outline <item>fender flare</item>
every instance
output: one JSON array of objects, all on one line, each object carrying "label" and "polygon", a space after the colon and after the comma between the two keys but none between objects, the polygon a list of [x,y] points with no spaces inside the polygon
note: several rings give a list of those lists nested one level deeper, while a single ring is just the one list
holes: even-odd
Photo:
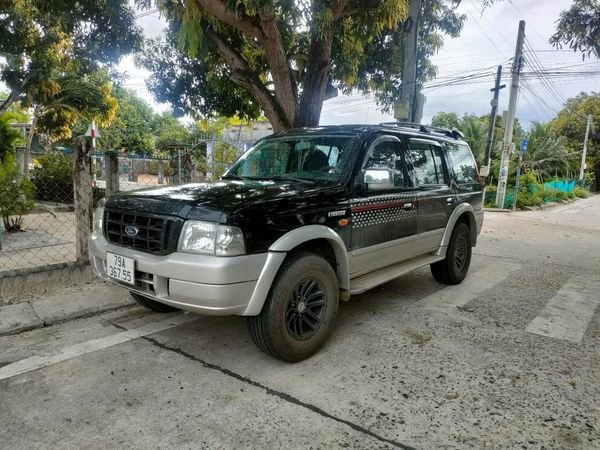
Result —
[{"label": "fender flare", "polygon": [[466,213],[469,219],[470,235],[472,245],[476,246],[478,232],[475,217],[474,208],[469,203],[462,203],[455,208],[449,219],[445,229],[440,247],[436,254],[445,257],[446,251],[448,245],[453,231],[459,218]]},{"label": "fender flare", "polygon": [[339,235],[330,228],[322,225],[307,225],[295,229],[283,235],[270,246],[266,262],[262,270],[246,310],[241,314],[245,316],[251,316],[259,314],[263,306],[272,284],[288,252],[308,241],[319,239],[326,239],[333,249],[337,261],[336,273],[340,289],[348,291],[350,286],[349,271],[349,259],[345,244]]}]

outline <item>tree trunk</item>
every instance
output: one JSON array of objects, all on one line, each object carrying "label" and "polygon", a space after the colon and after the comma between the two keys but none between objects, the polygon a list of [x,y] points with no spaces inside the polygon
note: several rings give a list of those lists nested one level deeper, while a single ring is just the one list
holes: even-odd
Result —
[{"label": "tree trunk", "polygon": [[88,258],[88,246],[87,239],[92,229],[93,219],[93,195],[91,174],[90,169],[91,167],[89,149],[87,150],[86,139],[83,135],[77,138],[75,149],[74,180],[74,200],[76,223],[76,257],[77,261],[86,261]]},{"label": "tree trunk", "polygon": [[320,117],[330,71],[331,57],[331,51],[333,39],[333,33],[331,29],[319,36],[313,35],[308,59],[308,63],[304,81],[302,95],[294,123],[294,127],[309,127],[318,126],[320,122]]},{"label": "tree trunk", "polygon": [[10,106],[15,102],[18,97],[18,93],[14,90],[10,92],[10,93],[6,100],[1,104],[0,105],[0,114],[2,114],[7,111]]},{"label": "tree trunk", "polygon": [[28,174],[32,143],[33,137],[35,133],[35,129],[37,124],[40,106],[36,106],[34,110],[31,126],[28,133],[25,151],[24,158],[24,167],[23,171],[24,175]]}]

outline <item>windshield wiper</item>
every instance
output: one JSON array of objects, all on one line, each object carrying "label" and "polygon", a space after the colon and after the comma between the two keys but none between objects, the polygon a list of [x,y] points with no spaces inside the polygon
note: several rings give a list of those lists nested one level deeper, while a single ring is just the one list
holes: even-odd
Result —
[{"label": "windshield wiper", "polygon": [[248,177],[241,176],[237,175],[229,174],[231,175],[225,175],[220,178],[224,179],[228,179],[243,180],[247,179]]},{"label": "windshield wiper", "polygon": [[313,184],[316,182],[313,180],[308,178],[304,178],[289,176],[276,175],[274,176],[269,177],[269,179],[279,181],[289,181],[308,182]]}]

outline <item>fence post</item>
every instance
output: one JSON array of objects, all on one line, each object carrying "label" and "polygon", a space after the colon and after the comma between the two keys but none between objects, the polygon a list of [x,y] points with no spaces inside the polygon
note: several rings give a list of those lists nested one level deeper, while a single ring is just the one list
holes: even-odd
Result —
[{"label": "fence post", "polygon": [[158,184],[164,184],[164,162],[163,160],[159,160],[158,163]]},{"label": "fence post", "polygon": [[76,224],[76,261],[83,261],[88,259],[88,251],[87,238],[91,231],[93,220],[93,197],[90,154],[86,144],[86,138],[81,136],[76,140],[75,151],[74,178],[74,196]]},{"label": "fence post", "polygon": [[25,148],[21,147],[16,147],[16,155],[15,153],[16,159],[16,163],[19,170],[19,174],[22,175],[26,174],[25,173]]},{"label": "fence post", "polygon": [[117,155],[113,152],[106,152],[104,157],[105,159],[105,172],[106,186],[105,193],[106,197],[107,197],[119,191],[119,181],[118,160]]}]

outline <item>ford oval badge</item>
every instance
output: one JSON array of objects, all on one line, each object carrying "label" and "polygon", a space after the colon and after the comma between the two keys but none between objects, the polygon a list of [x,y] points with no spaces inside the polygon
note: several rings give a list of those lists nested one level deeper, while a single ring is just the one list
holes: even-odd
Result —
[{"label": "ford oval badge", "polygon": [[125,227],[125,232],[129,237],[137,236],[140,230],[136,227],[132,225],[129,225]]}]

